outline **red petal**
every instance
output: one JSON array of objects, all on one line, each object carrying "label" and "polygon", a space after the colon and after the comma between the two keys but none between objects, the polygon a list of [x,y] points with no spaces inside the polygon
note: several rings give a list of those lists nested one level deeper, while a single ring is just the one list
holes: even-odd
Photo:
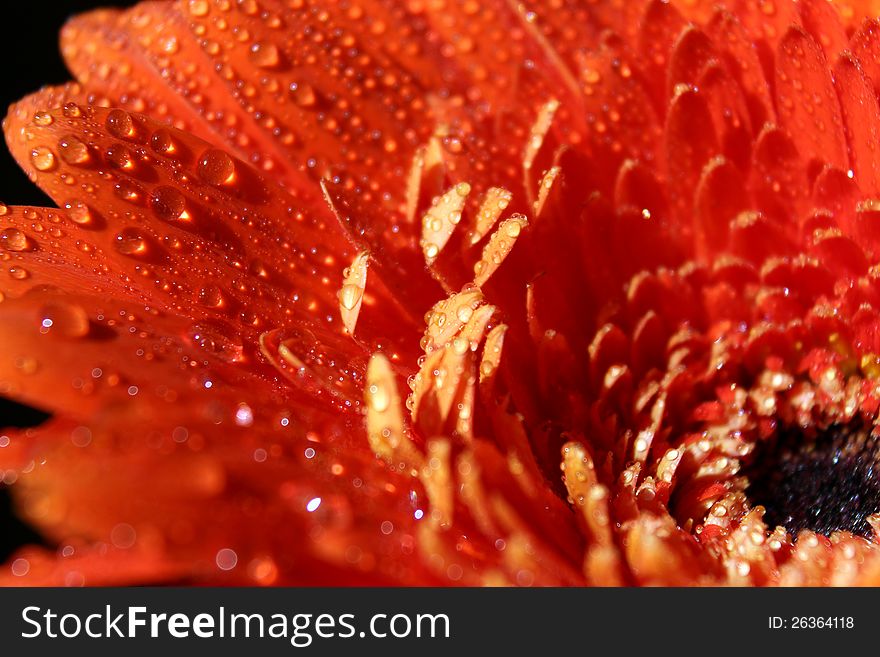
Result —
[{"label": "red petal", "polygon": [[853,169],[861,191],[867,195],[873,196],[880,192],[880,155],[876,146],[880,141],[880,108],[871,81],[853,56],[846,53],[839,58],[834,69],[835,85],[839,98],[842,111]]},{"label": "red petal", "polygon": [[841,22],[837,6],[827,0],[799,0],[796,4],[804,28],[823,49],[828,61],[835,61],[839,54],[847,47],[848,39]]},{"label": "red petal", "polygon": [[791,136],[801,156],[811,165],[813,160],[823,163],[829,163],[844,170],[849,169],[840,106],[834,89],[830,71],[822,50],[814,40],[800,28],[792,27],[781,41],[778,49],[776,67],[776,98],[781,125]]},{"label": "red petal", "polygon": [[680,226],[689,226],[693,208],[693,195],[704,167],[712,158],[720,154],[720,148],[718,144],[712,118],[704,95],[695,89],[679,87],[677,94],[670,104],[665,130],[666,179],[675,183],[670,185],[671,190],[671,200]]}]

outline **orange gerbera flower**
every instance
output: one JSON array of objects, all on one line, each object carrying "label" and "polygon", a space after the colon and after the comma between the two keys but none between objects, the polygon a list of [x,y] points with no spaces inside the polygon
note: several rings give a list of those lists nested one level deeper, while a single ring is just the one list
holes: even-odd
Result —
[{"label": "orange gerbera flower", "polygon": [[12,107],[4,128],[12,154],[59,208],[1,207],[0,393],[52,413],[40,427],[0,434],[0,472],[28,522],[58,548],[22,548],[2,569],[3,584],[119,583],[480,585],[683,584],[851,584],[880,582],[880,443],[876,428],[880,403],[880,29],[875,2],[811,0],[406,0],[185,0],[145,2],[128,11],[101,10],[72,20],[62,32],[62,52],[78,82],[43,90]]}]

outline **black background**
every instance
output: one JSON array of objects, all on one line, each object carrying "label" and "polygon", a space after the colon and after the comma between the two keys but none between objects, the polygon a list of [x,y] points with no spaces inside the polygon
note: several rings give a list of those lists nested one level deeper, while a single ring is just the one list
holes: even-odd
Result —
[{"label": "black background", "polygon": [[[123,0],[52,0],[47,2],[4,3],[0,12],[0,22],[3,26],[3,35],[0,39],[0,111],[4,116],[9,105],[45,85],[56,85],[72,79],[59,54],[58,35],[61,27],[70,16],[100,6],[129,6],[136,3]],[[52,206],[56,205],[26,178],[4,146],[0,147],[0,200],[10,205],[30,205]],[[15,517],[8,492],[0,485],[0,564],[19,544],[41,540],[38,536]],[[0,397],[0,432],[4,427],[19,426],[32,426],[44,420],[45,415]]]}]

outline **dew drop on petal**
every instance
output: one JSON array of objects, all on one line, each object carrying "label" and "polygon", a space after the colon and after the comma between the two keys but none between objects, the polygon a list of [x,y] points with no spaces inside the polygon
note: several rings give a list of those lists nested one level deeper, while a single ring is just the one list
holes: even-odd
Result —
[{"label": "dew drop on petal", "polygon": [[73,135],[68,135],[63,137],[59,141],[59,154],[62,160],[71,165],[81,165],[89,161],[89,151],[87,145],[77,137]]},{"label": "dew drop on petal", "polygon": [[295,103],[299,106],[305,108],[313,107],[316,103],[316,95],[313,87],[306,83],[292,83],[289,88]]},{"label": "dew drop on petal", "polygon": [[28,278],[30,274],[25,268],[18,266],[11,266],[8,271],[9,275],[14,279],[19,280],[24,280]]},{"label": "dew drop on petal", "polygon": [[254,64],[261,68],[273,68],[278,66],[280,62],[280,55],[277,46],[271,43],[256,43],[251,46],[250,53],[250,57]]},{"label": "dew drop on petal", "polygon": [[83,115],[82,109],[80,106],[73,102],[67,102],[63,107],[63,115],[67,118],[79,118]]},{"label": "dew drop on petal", "polygon": [[64,204],[64,208],[71,221],[80,225],[89,225],[93,220],[92,214],[88,206],[81,201],[71,200]]},{"label": "dew drop on petal", "polygon": [[173,138],[169,130],[165,129],[159,129],[153,133],[150,139],[151,148],[158,154],[169,156],[176,152],[177,148]]},{"label": "dew drop on petal", "polygon": [[122,180],[117,183],[114,190],[117,196],[123,200],[132,203],[137,203],[140,201],[141,195],[140,189],[134,184],[125,180]]},{"label": "dew drop on petal", "polygon": [[242,342],[237,336],[231,326],[216,320],[204,320],[193,324],[188,334],[191,341],[196,345],[227,362],[240,362],[244,356],[244,347]]},{"label": "dew drop on petal", "polygon": [[128,170],[133,168],[134,164],[132,155],[128,148],[120,144],[115,144],[107,149],[105,153],[105,158],[109,165],[114,168],[124,170]]},{"label": "dew drop on petal", "polygon": [[13,227],[9,227],[0,231],[0,249],[16,252],[19,252],[32,250],[34,245],[22,231]]},{"label": "dew drop on petal", "polygon": [[199,303],[206,307],[218,308],[225,305],[225,301],[223,292],[219,287],[212,285],[203,287],[199,290],[198,297]]},{"label": "dew drop on petal", "polygon": [[78,338],[87,335],[90,329],[89,319],[85,310],[78,304],[59,300],[45,304],[39,312],[40,324],[44,329],[50,329],[53,334],[59,334],[67,337]]},{"label": "dew drop on petal", "polygon": [[209,4],[207,0],[189,0],[188,7],[190,14],[196,17],[203,17],[209,13]]},{"label": "dew drop on petal", "polygon": [[155,214],[161,219],[167,221],[172,221],[180,219],[184,212],[186,207],[186,200],[182,193],[170,186],[160,186],[153,191],[150,198],[150,204]]},{"label": "dew drop on petal", "polygon": [[232,157],[222,150],[216,149],[212,149],[205,152],[198,161],[198,172],[200,177],[207,183],[211,185],[220,185],[230,183],[234,179],[235,169],[235,165]]},{"label": "dew drop on petal", "polygon": [[50,171],[55,168],[56,164],[55,156],[51,149],[43,146],[33,148],[31,155],[31,162],[38,171],[45,172]]},{"label": "dew drop on petal", "polygon": [[149,249],[147,241],[140,233],[133,229],[126,229],[116,235],[114,244],[118,252],[127,256],[140,257],[146,255]]},{"label": "dew drop on petal", "polygon": [[105,124],[109,133],[116,137],[124,139],[129,138],[134,134],[134,123],[130,114],[124,110],[114,109],[107,116]]},{"label": "dew drop on petal", "polygon": [[47,127],[51,125],[54,121],[53,116],[49,113],[45,111],[37,111],[34,115],[33,120],[36,125],[43,127]]}]

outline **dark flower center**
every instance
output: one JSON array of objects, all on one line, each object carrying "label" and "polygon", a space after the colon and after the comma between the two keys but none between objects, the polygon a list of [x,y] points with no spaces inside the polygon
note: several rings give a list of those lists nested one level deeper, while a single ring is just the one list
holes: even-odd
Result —
[{"label": "dark flower center", "polygon": [[783,427],[773,437],[758,444],[744,472],[748,479],[747,495],[753,505],[763,505],[766,510],[765,521],[770,528],[781,525],[793,535],[806,529],[828,536],[834,531],[843,530],[866,537],[873,535],[867,517],[880,510],[880,439],[871,434],[871,427],[859,419],[847,424],[833,424],[813,434],[798,427]]}]

